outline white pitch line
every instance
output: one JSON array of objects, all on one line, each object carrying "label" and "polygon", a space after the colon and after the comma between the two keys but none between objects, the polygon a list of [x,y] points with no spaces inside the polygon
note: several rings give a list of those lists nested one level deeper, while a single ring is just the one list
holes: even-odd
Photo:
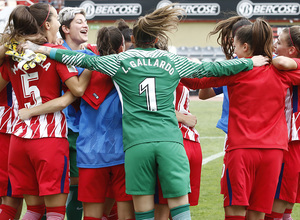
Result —
[{"label": "white pitch line", "polygon": [[203,159],[202,164],[202,165],[207,164],[207,163],[216,159],[225,155],[225,152],[224,151],[216,154],[215,154]]}]

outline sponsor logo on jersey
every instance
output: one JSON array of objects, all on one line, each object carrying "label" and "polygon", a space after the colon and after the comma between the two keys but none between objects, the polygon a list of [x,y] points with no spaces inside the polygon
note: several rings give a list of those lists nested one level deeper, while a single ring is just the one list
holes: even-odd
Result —
[{"label": "sponsor logo on jersey", "polygon": [[85,9],[86,13],[86,17],[87,19],[91,19],[95,17],[96,16],[137,16],[141,15],[142,11],[142,7],[141,4],[137,3],[129,3],[109,4],[96,4],[92,1],[85,1],[81,3],[80,7]]},{"label": "sponsor logo on jersey", "polygon": [[285,2],[279,3],[281,2],[271,3],[254,3],[248,0],[244,0],[239,2],[236,9],[238,14],[245,17],[250,18],[253,16],[268,16],[289,15],[287,16],[295,15],[299,15],[300,13],[300,4],[298,3],[293,3]]}]

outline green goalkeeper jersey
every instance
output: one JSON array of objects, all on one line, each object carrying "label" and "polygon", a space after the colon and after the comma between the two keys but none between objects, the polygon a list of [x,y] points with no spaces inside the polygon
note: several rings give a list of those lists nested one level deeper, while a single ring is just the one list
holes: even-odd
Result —
[{"label": "green goalkeeper jersey", "polygon": [[117,88],[122,105],[123,117],[122,121],[123,131],[123,142],[125,150],[135,145],[150,142],[168,141],[182,143],[182,135],[178,127],[178,123],[176,118],[174,104],[174,92],[181,78],[185,77],[192,78],[196,77],[200,78],[204,77],[228,75],[252,69],[253,63],[251,59],[237,59],[228,61],[195,63],[184,57],[178,56],[172,53],[152,48],[145,49],[137,48],[122,53],[105,56],[92,56],[72,51],[51,49],[50,57],[64,63],[89,69],[98,71],[111,76]]}]

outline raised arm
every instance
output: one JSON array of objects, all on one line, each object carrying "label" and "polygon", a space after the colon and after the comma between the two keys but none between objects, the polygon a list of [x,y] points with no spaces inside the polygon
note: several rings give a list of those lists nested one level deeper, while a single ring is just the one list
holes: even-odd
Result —
[{"label": "raised arm", "polygon": [[272,63],[277,69],[282,70],[296,70],[298,68],[297,63],[294,59],[287,57],[283,56],[279,56],[275,58],[274,58],[272,62]]},{"label": "raised arm", "polygon": [[49,101],[40,105],[29,109],[25,108],[19,110],[19,113],[18,113],[21,120],[25,120],[30,118],[34,116],[43,115],[43,114],[52,113],[63,110],[65,108],[77,99],[76,98],[70,91],[67,91],[64,95],[60,97]]}]

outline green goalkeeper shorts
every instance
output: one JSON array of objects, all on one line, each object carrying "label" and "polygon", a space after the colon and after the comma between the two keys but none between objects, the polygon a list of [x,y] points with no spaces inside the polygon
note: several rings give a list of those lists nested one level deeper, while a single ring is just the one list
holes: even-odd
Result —
[{"label": "green goalkeeper shorts", "polygon": [[189,162],[184,148],[182,144],[175,142],[154,142],[152,143],[148,143],[136,145],[130,148],[125,151],[125,162],[126,184],[126,193],[132,195],[155,195],[156,179],[158,175],[164,198],[171,198],[183,196],[190,192],[190,184],[189,177],[190,173],[189,166]]}]

